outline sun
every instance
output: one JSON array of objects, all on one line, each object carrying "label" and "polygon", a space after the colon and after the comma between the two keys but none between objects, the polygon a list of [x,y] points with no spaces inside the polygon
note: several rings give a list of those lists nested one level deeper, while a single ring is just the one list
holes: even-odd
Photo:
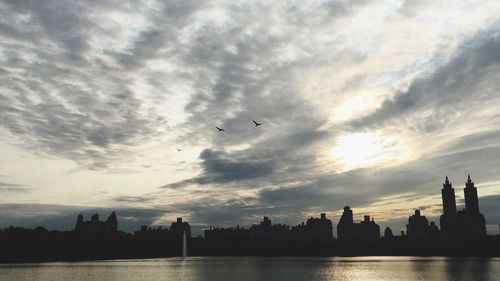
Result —
[{"label": "sun", "polygon": [[388,151],[386,151],[383,139],[376,134],[372,133],[363,132],[361,133],[355,133],[344,135],[339,137],[335,146],[331,151],[331,155],[337,164],[338,164],[346,170],[368,166],[377,164],[389,159]]}]

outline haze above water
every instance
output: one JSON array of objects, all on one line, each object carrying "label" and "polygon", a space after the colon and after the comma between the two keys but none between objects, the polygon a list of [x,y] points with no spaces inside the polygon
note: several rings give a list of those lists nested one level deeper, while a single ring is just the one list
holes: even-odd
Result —
[{"label": "haze above water", "polygon": [[52,263],[0,265],[0,280],[53,281],[80,280],[127,281],[160,280],[215,280],[219,281],[232,280],[244,281],[249,280],[361,280],[365,281],[374,280],[500,280],[500,258],[456,258],[434,257],[371,257],[325,258],[291,257],[266,258],[260,257],[193,257],[184,259],[178,258],[165,259],[100,261],[65,263]]}]

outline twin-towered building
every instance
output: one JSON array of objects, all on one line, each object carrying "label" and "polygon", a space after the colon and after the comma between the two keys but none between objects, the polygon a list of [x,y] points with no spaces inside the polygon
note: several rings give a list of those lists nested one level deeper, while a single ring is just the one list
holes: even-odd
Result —
[{"label": "twin-towered building", "polygon": [[[417,242],[436,241],[442,238],[446,241],[451,243],[461,241],[477,241],[486,237],[486,226],[484,216],[480,213],[477,190],[469,174],[464,189],[465,205],[465,209],[457,212],[455,193],[447,176],[444,183],[442,191],[443,213],[440,218],[441,232],[435,222],[429,222],[427,218],[421,215],[420,210],[415,210],[414,214],[408,218],[408,223],[406,226],[406,240]],[[363,221],[354,224],[352,211],[349,206],[346,206],[337,226],[337,237],[339,241],[354,242],[372,242],[380,239],[380,228],[369,216],[365,216]],[[393,236],[391,228],[386,229],[387,236]]]},{"label": "twin-towered building", "polygon": [[486,225],[484,217],[480,212],[478,199],[477,190],[469,174],[464,189],[465,205],[465,209],[457,212],[454,187],[453,188],[447,176],[442,190],[443,213],[440,218],[441,229],[444,238],[454,240],[460,240],[464,239],[469,240],[480,240],[486,236]]}]

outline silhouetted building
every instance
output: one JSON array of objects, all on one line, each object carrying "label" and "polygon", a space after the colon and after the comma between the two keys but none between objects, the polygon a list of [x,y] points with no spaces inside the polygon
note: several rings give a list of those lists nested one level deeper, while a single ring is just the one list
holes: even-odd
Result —
[{"label": "silhouetted building", "polygon": [[443,184],[443,189],[441,190],[442,196],[443,209],[443,213],[440,218],[440,222],[442,234],[445,239],[452,239],[461,233],[461,227],[458,218],[456,207],[455,193],[451,183],[449,181],[447,175]]},{"label": "silhouetted building", "polygon": [[291,227],[285,224],[272,224],[272,221],[266,216],[259,224],[254,224],[249,228],[240,227],[240,226],[225,228],[210,228],[205,230],[205,239],[211,252],[219,254],[228,254],[237,253],[266,255],[273,254],[286,254],[292,253],[311,254],[328,253],[333,242],[332,221],[326,217],[326,214],[322,213],[319,218],[310,218],[298,225]]},{"label": "silhouetted building", "polygon": [[262,219],[264,220],[258,224],[253,224],[249,229],[249,234],[251,238],[262,240],[269,239],[278,240],[289,239],[290,235],[290,226],[283,224],[272,224],[271,220],[266,216]]},{"label": "silhouetted building", "polygon": [[386,227],[384,231],[384,237],[388,239],[393,239],[394,237],[393,233],[390,227]]},{"label": "silhouetted building", "polygon": [[81,214],[78,215],[74,230],[75,232],[91,234],[95,233],[112,232],[116,232],[118,228],[118,221],[115,212],[112,212],[106,221],[100,221],[97,213],[92,216],[90,221],[83,221],[83,215]]},{"label": "silhouetted building", "polygon": [[440,236],[440,232],[438,226],[434,223],[436,222],[430,222],[429,229],[429,238],[434,241],[439,240]]},{"label": "silhouetted building", "polygon": [[484,238],[486,235],[486,225],[484,217],[479,210],[479,205],[477,191],[473,181],[471,179],[469,174],[466,184],[465,182],[466,187],[464,189],[465,201],[466,209],[465,207],[464,230],[465,238],[474,240]]},{"label": "silhouetted building", "polygon": [[377,241],[380,237],[380,229],[379,225],[375,223],[373,218],[372,217],[370,221],[370,216],[365,214],[363,222],[362,220],[359,224],[356,224],[357,232],[362,241],[373,242]]},{"label": "silhouetted building", "polygon": [[292,231],[294,234],[294,238],[302,241],[309,242],[313,241],[320,242],[329,242],[333,239],[332,222],[331,220],[326,218],[326,213],[321,213],[319,218],[314,218],[312,217],[307,220],[306,224],[303,223],[296,226],[292,227]]},{"label": "silhouetted building", "polygon": [[443,202],[443,214],[440,218],[440,222],[443,233],[443,237],[451,241],[455,241],[465,239],[468,241],[480,240],[486,236],[486,225],[484,217],[480,212],[478,199],[477,190],[469,175],[468,175],[464,190],[465,204],[465,209],[461,211],[456,212],[455,197],[454,191],[447,177],[443,186],[442,192]]},{"label": "silhouetted building", "polygon": [[431,237],[435,237],[438,232],[439,234],[439,230],[434,222],[429,223],[426,217],[421,215],[420,210],[415,210],[415,214],[409,217],[408,223],[406,227],[407,229],[407,236],[410,241],[428,241]]},{"label": "silhouetted building", "polygon": [[283,224],[272,224],[271,220],[267,216],[263,217],[263,221],[258,224],[253,224],[249,229],[239,226],[226,228],[212,227],[204,231],[206,239],[218,240],[231,239],[255,239],[259,240],[274,239],[289,239],[291,235],[291,230],[290,226]]},{"label": "silhouetted building", "polygon": [[175,233],[181,237],[182,237],[184,233],[186,233],[186,237],[189,238],[191,238],[191,229],[189,223],[185,222],[183,222],[181,217],[180,217],[178,218],[177,218],[176,222],[172,222],[169,230],[173,233]]},{"label": "silhouetted building", "polygon": [[456,206],[455,193],[451,183],[450,183],[448,178],[446,175],[445,181],[443,184],[443,188],[441,191],[442,195],[443,209],[443,215],[448,216],[455,215],[456,213]]},{"label": "silhouetted building", "polygon": [[346,240],[350,237],[353,227],[354,223],[353,218],[353,213],[349,206],[345,206],[337,227],[337,238],[340,240]]},{"label": "silhouetted building", "polygon": [[478,199],[477,190],[474,185],[474,183],[471,179],[469,174],[468,178],[466,183],[465,184],[464,192],[465,198],[466,212],[471,215],[474,215],[479,214],[479,206]]},{"label": "silhouetted building", "polygon": [[[186,241],[192,241],[191,236],[191,231],[189,223],[183,222],[182,218],[177,218],[175,222],[172,222],[170,227],[164,227],[160,226],[156,227],[149,227],[145,225],[142,225],[140,230],[134,233],[134,242],[136,246],[144,252],[155,255],[171,255],[180,256],[183,252],[183,238],[185,232],[186,236]],[[190,248],[190,243],[186,243],[187,247]]]},{"label": "silhouetted building", "polygon": [[249,228],[240,227],[240,226],[225,228],[212,227],[204,231],[206,240],[208,247],[208,251],[220,255],[247,254],[270,255],[273,253],[278,254],[285,254],[291,250],[292,236],[292,232],[290,226],[283,224],[273,224],[268,217],[264,217],[262,221],[258,224],[254,224]]},{"label": "silhouetted building", "polygon": [[339,241],[352,242],[373,242],[377,241],[380,237],[380,227],[374,221],[372,217],[371,221],[369,215],[364,215],[364,220],[359,223],[353,223],[353,213],[349,206],[345,206],[344,211],[339,222],[337,226],[337,236]]}]

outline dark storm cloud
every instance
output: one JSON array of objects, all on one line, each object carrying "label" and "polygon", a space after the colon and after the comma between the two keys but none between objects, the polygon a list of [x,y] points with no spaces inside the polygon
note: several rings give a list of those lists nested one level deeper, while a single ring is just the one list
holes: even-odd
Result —
[{"label": "dark storm cloud", "polygon": [[353,126],[360,127],[381,126],[385,123],[397,118],[405,118],[405,115],[416,111],[434,109],[433,115],[422,121],[415,129],[421,132],[427,132],[442,128],[453,116],[455,112],[474,107],[496,96],[500,86],[497,82],[499,78],[500,56],[498,50],[500,46],[500,37],[497,31],[499,25],[495,25],[489,30],[477,35],[464,44],[456,55],[447,63],[437,69],[427,77],[419,78],[409,85],[408,89],[398,91],[393,98],[385,100],[378,110],[371,114],[351,122]]},{"label": "dark storm cloud", "polygon": [[90,216],[97,212],[100,216],[100,220],[106,220],[113,210],[117,213],[119,223],[118,228],[123,231],[130,232],[140,229],[140,225],[151,225],[159,218],[168,212],[167,210],[157,209],[151,209],[129,208],[124,207],[110,208],[61,205],[37,204],[0,204],[0,216],[2,219],[0,222],[0,227],[4,228],[12,225],[32,228],[38,226],[43,226],[50,230],[52,229],[63,230],[70,230],[74,228],[78,214],[82,213],[84,216],[84,220],[90,220]]}]

